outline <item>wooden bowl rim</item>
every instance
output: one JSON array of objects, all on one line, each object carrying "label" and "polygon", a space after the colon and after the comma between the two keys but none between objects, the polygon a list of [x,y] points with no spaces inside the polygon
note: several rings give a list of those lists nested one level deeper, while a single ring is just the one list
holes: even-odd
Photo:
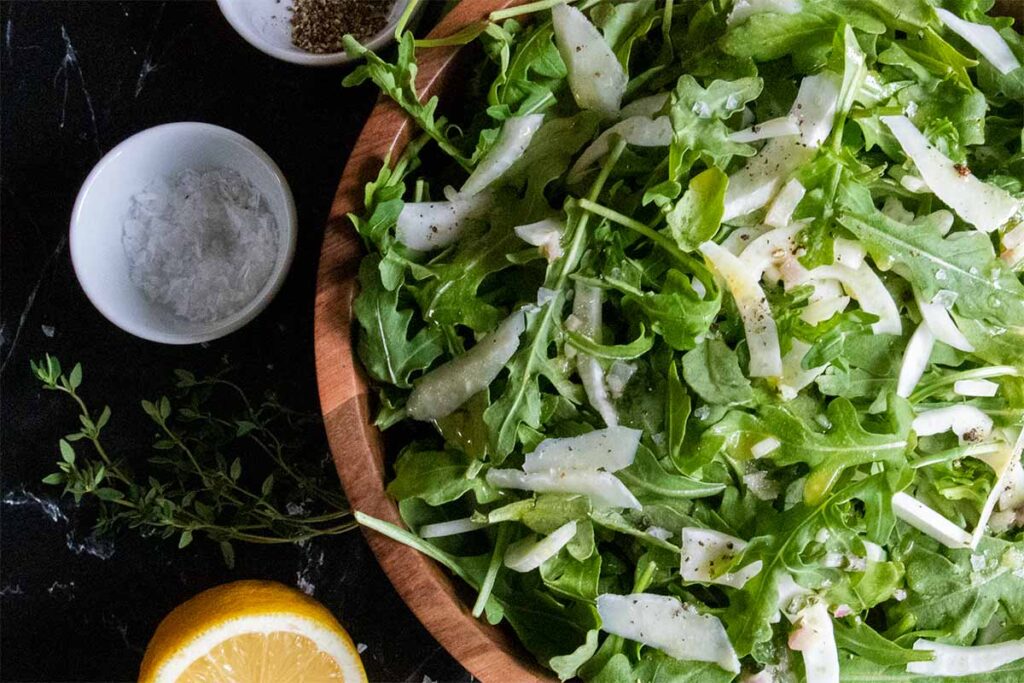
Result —
[{"label": "wooden bowl rim", "polygon": [[[314,336],[318,387],[326,432],[338,474],[352,508],[391,523],[403,525],[396,504],[384,491],[386,470],[381,433],[374,427],[366,379],[362,372],[352,343],[354,319],[352,304],[356,291],[356,277],[364,249],[347,215],[363,210],[363,187],[374,178],[387,158],[395,159],[410,141],[411,122],[391,100],[381,97],[371,113],[347,161],[330,213],[324,236],[318,273],[314,318]],[[456,589],[456,580],[419,552],[364,528],[363,532],[371,548],[395,589],[421,622],[448,652],[481,681],[551,682],[557,679],[540,667],[508,633],[473,617]],[[445,80],[459,53],[458,47],[430,49],[419,54],[418,90],[427,98],[453,86]],[[529,0],[463,0],[429,33],[431,38],[447,37],[498,9],[519,4]],[[995,12],[1015,18],[1018,31],[1024,14],[1024,0],[996,0]]]}]

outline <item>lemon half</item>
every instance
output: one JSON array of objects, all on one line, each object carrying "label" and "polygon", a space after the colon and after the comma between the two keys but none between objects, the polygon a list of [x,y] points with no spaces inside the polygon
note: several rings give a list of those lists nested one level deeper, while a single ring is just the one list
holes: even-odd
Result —
[{"label": "lemon half", "polygon": [[331,683],[335,682],[358,683],[367,680],[359,655],[349,635],[326,608],[301,592],[278,583],[263,581],[238,581],[205,591],[177,607],[162,621],[147,648],[140,670],[139,683]]}]

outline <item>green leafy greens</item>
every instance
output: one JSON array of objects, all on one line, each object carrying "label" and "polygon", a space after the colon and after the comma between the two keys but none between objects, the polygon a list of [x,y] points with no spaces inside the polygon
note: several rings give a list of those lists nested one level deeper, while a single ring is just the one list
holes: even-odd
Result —
[{"label": "green leafy greens", "polygon": [[[659,0],[540,1],[499,11],[455,34],[417,42],[406,32],[392,64],[348,40],[349,50],[368,59],[346,82],[374,81],[424,133],[365,190],[365,208],[351,219],[367,247],[355,306],[359,355],[381,398],[379,426],[402,423],[410,391],[469,386],[454,412],[406,432],[388,487],[410,531],[359,515],[360,522],[439,561],[477,591],[473,614],[509,625],[530,652],[559,677],[607,683],[757,680],[940,680],[950,665],[924,648],[933,642],[970,648],[1024,637],[1024,481],[1018,437],[1024,424],[1024,214],[1020,209],[1024,188],[1024,40],[976,0]],[[483,48],[464,98],[437,117],[438,100],[418,98],[416,58],[426,49],[475,42]],[[1009,220],[984,233],[965,219],[960,181],[1018,206]],[[654,623],[640,614],[609,613],[602,597],[644,593],[645,605],[679,605]],[[1016,681],[1023,665],[1012,661],[992,673],[964,654],[966,680]],[[405,230],[453,231],[443,248],[421,253],[402,242]],[[466,173],[489,174],[485,190],[457,190]],[[417,222],[407,205],[430,200],[431,222]],[[902,147],[914,128],[926,139],[925,151]],[[505,137],[527,124],[531,131],[516,148]],[[705,649],[688,652],[685,639],[697,637]],[[947,10],[975,27],[951,23]]]}]

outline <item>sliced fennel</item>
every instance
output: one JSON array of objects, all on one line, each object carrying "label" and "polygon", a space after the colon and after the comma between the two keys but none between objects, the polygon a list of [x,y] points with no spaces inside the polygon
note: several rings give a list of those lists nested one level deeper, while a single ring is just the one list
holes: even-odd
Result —
[{"label": "sliced fennel", "polygon": [[928,188],[965,221],[983,232],[992,232],[1007,223],[1020,209],[1020,201],[1001,188],[978,180],[970,171],[956,164],[937,149],[906,116],[884,116],[880,118],[897,139],[906,154],[914,163]]},{"label": "sliced fennel", "polygon": [[538,540],[530,538],[523,539],[513,544],[507,548],[504,558],[504,565],[508,568],[521,573],[529,572],[540,567],[543,563],[557,555],[573,538],[577,531],[577,522],[573,520],[561,526],[548,535]]},{"label": "sliced fennel", "polygon": [[934,676],[957,677],[985,673],[1020,659],[1024,657],[1024,639],[1008,641],[994,644],[973,646],[957,646],[921,639],[917,639],[912,649],[932,652],[935,656],[932,661],[917,661],[908,663],[906,670],[910,673]]},{"label": "sliced fennel", "polygon": [[450,414],[474,395],[488,387],[519,347],[521,336],[525,328],[525,315],[523,311],[517,311],[510,316],[493,332],[485,336],[468,351],[428,373],[415,382],[406,406],[407,415],[416,420],[434,420]]},{"label": "sliced fennel", "polygon": [[528,473],[511,469],[491,469],[485,474],[488,483],[499,488],[527,490],[541,493],[550,492],[583,494],[589,496],[596,507],[640,509],[642,505],[623,483],[609,472],[582,470],[551,470],[533,473]]},{"label": "sliced fennel", "polygon": [[496,142],[477,166],[460,190],[460,195],[473,196],[485,189],[497,180],[524,154],[534,135],[543,123],[544,117],[541,113],[519,117],[513,117],[506,120]]},{"label": "sliced fennel", "polygon": [[625,90],[628,78],[619,61],[598,30],[578,8],[560,3],[551,9],[557,47],[568,70],[568,79],[572,93],[578,105],[583,109],[593,110],[605,116],[613,116],[618,113]]},{"label": "sliced fennel", "polygon": [[745,541],[715,530],[693,527],[684,527],[681,532],[681,554],[682,558],[680,574],[684,582],[692,582],[722,585],[740,589],[747,581],[760,572],[763,564],[759,559],[734,571],[722,573],[721,568],[729,566],[735,556],[747,546]]}]

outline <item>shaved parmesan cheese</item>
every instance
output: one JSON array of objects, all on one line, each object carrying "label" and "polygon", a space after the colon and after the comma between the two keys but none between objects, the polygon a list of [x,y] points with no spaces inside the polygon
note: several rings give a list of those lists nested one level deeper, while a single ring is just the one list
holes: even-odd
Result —
[{"label": "shaved parmesan cheese", "polygon": [[535,491],[541,493],[551,492],[576,493],[589,496],[596,507],[619,508],[642,509],[641,504],[623,483],[613,475],[607,472],[576,470],[550,470],[542,472],[528,473],[511,469],[492,469],[487,472],[486,479],[488,483],[499,488]]},{"label": "shaved parmesan cheese", "polygon": [[399,214],[396,225],[396,236],[399,242],[412,249],[419,251],[427,251],[448,246],[458,240],[468,224],[484,215],[490,207],[491,197],[486,192],[475,195],[464,197],[457,195],[450,201],[406,203]]},{"label": "shaved parmesan cheese", "polygon": [[745,215],[766,205],[772,200],[784,179],[814,155],[816,150],[831,131],[839,95],[839,77],[829,71],[803,78],[789,116],[797,120],[800,131],[799,135],[772,139],[739,171],[730,176],[725,201],[724,222]]},{"label": "shaved parmesan cheese", "polygon": [[961,443],[978,443],[988,438],[991,433],[993,425],[992,418],[974,406],[966,405],[956,405],[922,412],[913,420],[913,429],[920,436],[927,436],[952,431],[959,437]]},{"label": "shaved parmesan cheese", "polygon": [[894,514],[901,520],[950,548],[971,548],[972,540],[971,535],[939,513],[906,493],[900,492],[893,495],[891,502]]},{"label": "shaved parmesan cheese", "polygon": [[598,596],[596,603],[603,631],[653,647],[679,660],[712,662],[732,673],[740,672],[739,661],[720,620],[714,616],[700,614],[695,607],[670,596],[640,593],[625,595],[602,594]]},{"label": "shaved parmesan cheese", "polygon": [[887,554],[883,547],[873,542],[866,540],[862,540],[862,543],[865,549],[866,560],[870,562],[881,562],[886,560]]},{"label": "shaved parmesan cheese", "polygon": [[552,18],[556,45],[567,69],[570,89],[580,108],[595,111],[605,116],[613,116],[619,111],[622,98],[625,92],[628,77],[618,59],[599,31],[579,9],[560,3],[552,8]]},{"label": "shaved parmesan cheese", "polygon": [[898,335],[902,333],[902,325],[898,308],[893,298],[879,277],[869,265],[865,264],[856,269],[837,264],[816,268],[810,272],[812,278],[833,279],[839,281],[850,295],[856,300],[862,309],[879,317],[878,321],[872,325],[872,330],[877,334],[893,334]]},{"label": "shaved parmesan cheese", "polygon": [[671,531],[657,526],[651,526],[646,529],[646,534],[663,541],[668,541],[672,538],[673,534]]},{"label": "shaved parmesan cheese", "polygon": [[544,117],[541,113],[518,117],[511,117],[505,121],[497,141],[475,168],[461,189],[459,194],[470,196],[477,194],[497,180],[523,155],[537,130],[541,127]]},{"label": "shaved parmesan cheese", "polygon": [[1020,202],[1003,189],[983,182],[942,154],[916,127],[906,116],[882,116],[882,120],[899,142],[904,152],[914,163],[929,189],[964,220],[984,232],[992,232],[1006,223],[1020,209]]},{"label": "shaved parmesan cheese", "polygon": [[758,282],[759,275],[752,274],[747,265],[714,242],[708,241],[699,248],[725,282],[737,304],[744,326],[750,357],[748,372],[751,377],[779,377],[783,371],[777,328],[765,295]]},{"label": "shaved parmesan cheese", "polygon": [[797,629],[791,633],[789,640],[790,649],[802,652],[807,683],[839,683],[839,669],[838,650],[836,645],[831,617],[825,604],[819,602],[806,607],[799,612]]},{"label": "shaved parmesan cheese", "polygon": [[596,358],[584,353],[578,353],[576,357],[577,370],[589,402],[609,428],[618,425],[618,412],[610,400],[605,380],[605,371]]},{"label": "shaved parmesan cheese", "polygon": [[642,431],[625,427],[610,427],[605,429],[595,430],[579,436],[560,438],[549,438],[542,441],[533,452],[525,456],[523,470],[528,473],[533,473],[556,469],[565,470],[591,470],[602,469],[612,473],[632,464],[638,447]]},{"label": "shaved parmesan cheese", "polygon": [[729,139],[734,142],[746,143],[773,138],[800,134],[800,130],[797,120],[788,116],[783,116],[753,125],[745,129],[733,132],[729,135]]},{"label": "shaved parmesan cheese", "polygon": [[977,397],[992,397],[996,395],[999,389],[999,384],[989,380],[979,379],[969,380],[959,380],[954,383],[954,393],[962,396]]},{"label": "shaved parmesan cheese", "polygon": [[531,538],[522,539],[507,548],[504,558],[504,565],[511,570],[523,573],[539,568],[544,562],[556,556],[575,536],[577,528],[577,522],[573,520],[558,528],[547,536],[539,540]]},{"label": "shaved parmesan cheese", "polygon": [[914,650],[932,651],[934,659],[930,661],[909,662],[906,669],[908,673],[923,674],[933,676],[957,677],[985,673],[1015,661],[1024,657],[1024,639],[1008,641],[996,644],[973,646],[956,646],[922,639],[918,639],[913,646]]},{"label": "shaved parmesan cheese", "polygon": [[917,328],[911,337],[905,350],[900,370],[897,388],[897,395],[904,398],[910,397],[927,368],[934,345],[935,338],[926,322],[922,322]]},{"label": "shaved parmesan cheese", "polygon": [[924,322],[936,339],[956,349],[967,352],[973,352],[974,348],[956,325],[949,312],[948,307],[935,299],[931,302],[924,301],[919,292],[915,289],[915,299]]},{"label": "shaved parmesan cheese", "polygon": [[[599,413],[607,426],[612,427],[618,425],[618,414],[609,397],[605,381],[605,371],[597,359],[579,351],[576,355],[577,370],[589,402],[594,409]],[[600,289],[578,282],[575,293],[573,315],[580,323],[578,332],[589,339],[600,342],[602,329],[602,294]]]},{"label": "shaved parmesan cheese", "polygon": [[[625,362],[621,360],[615,360],[606,376],[606,383],[611,397],[616,398],[620,398],[624,392],[630,380],[637,371],[637,365],[634,363]],[[695,283],[700,281],[695,279]],[[699,291],[699,295],[703,296]]]},{"label": "shaved parmesan cheese", "polygon": [[737,0],[727,19],[727,25],[732,26],[756,14],[763,13],[796,14],[802,10],[802,4],[800,0]]},{"label": "shaved parmesan cheese", "polygon": [[568,183],[575,183],[592,167],[611,150],[613,136],[620,136],[627,144],[643,147],[661,147],[670,145],[674,136],[671,122],[666,115],[654,119],[644,116],[633,116],[614,125],[602,132],[582,153],[572,167],[567,177]]},{"label": "shaved parmesan cheese", "polygon": [[761,471],[755,471],[743,475],[742,480],[744,484],[753,495],[758,499],[764,501],[771,501],[776,500],[781,492],[779,483],[769,477],[768,473]]},{"label": "shaved parmesan cheese", "polygon": [[429,524],[420,527],[418,533],[420,537],[426,539],[444,537],[465,533],[483,528],[488,524],[473,521],[470,517],[442,522]]},{"label": "shaved parmesan cheese", "polygon": [[426,374],[416,381],[406,405],[407,414],[413,419],[426,421],[441,418],[454,411],[472,396],[488,387],[519,347],[521,335],[525,328],[525,314],[518,310],[503,321],[495,331],[485,336],[468,351]]},{"label": "shaved parmesan cheese", "polygon": [[574,295],[572,314],[578,322],[577,332],[588,339],[597,340],[601,332],[603,323],[601,291],[597,288],[583,283],[577,283]]},{"label": "shaved parmesan cheese", "polygon": [[562,253],[561,241],[564,231],[564,224],[561,220],[550,218],[533,223],[514,227],[515,234],[521,239],[527,243],[537,247],[549,263],[561,257]]},{"label": "shaved parmesan cheese", "polygon": [[662,112],[670,99],[671,93],[667,92],[663,92],[635,100],[627,105],[623,106],[619,113],[621,119],[625,119],[636,116],[653,117]]},{"label": "shaved parmesan cheese", "polygon": [[691,582],[723,585],[739,589],[751,578],[760,572],[764,563],[758,560],[743,567],[736,571],[722,574],[719,570],[724,566],[728,566],[735,556],[747,546],[746,542],[742,540],[715,530],[693,527],[686,527],[681,530],[681,564],[680,575],[685,582]]},{"label": "shaved parmesan cheese", "polygon": [[792,215],[807,191],[797,179],[790,179],[782,188],[771,204],[764,220],[764,224],[778,228],[784,227],[792,223]]},{"label": "shaved parmesan cheese", "polygon": [[935,11],[944,25],[962,38],[973,47],[1001,73],[1005,75],[1020,67],[1020,63],[1006,42],[994,27],[987,25],[969,22],[942,8],[936,8]]},{"label": "shaved parmesan cheese", "polygon": [[751,448],[751,454],[756,459],[762,458],[778,449],[781,443],[776,437],[768,437],[754,444]]}]

